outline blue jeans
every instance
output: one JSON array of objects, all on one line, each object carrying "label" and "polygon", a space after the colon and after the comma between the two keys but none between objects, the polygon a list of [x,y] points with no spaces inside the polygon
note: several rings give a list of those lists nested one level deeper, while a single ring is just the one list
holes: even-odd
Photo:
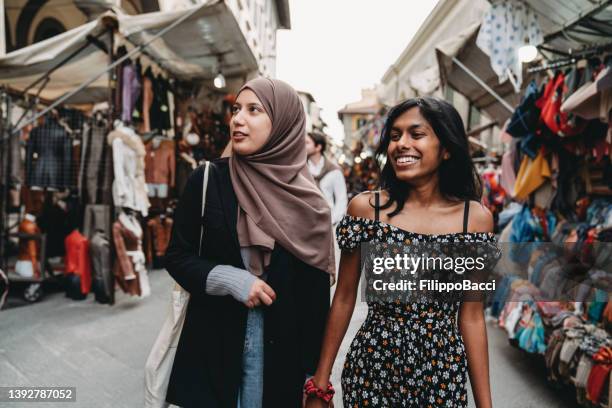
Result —
[{"label": "blue jeans", "polygon": [[242,363],[242,382],[239,390],[238,401],[238,408],[262,408],[263,392],[264,340],[264,317],[263,308],[257,307],[248,311],[244,348]]}]

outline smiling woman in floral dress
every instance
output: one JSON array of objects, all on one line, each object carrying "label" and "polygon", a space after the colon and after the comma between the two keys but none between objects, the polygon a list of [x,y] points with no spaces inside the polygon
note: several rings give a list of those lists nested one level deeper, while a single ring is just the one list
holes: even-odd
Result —
[{"label": "smiling woman in floral dress", "polygon": [[[469,154],[468,141],[461,118],[455,109],[445,101],[425,97],[404,101],[390,111],[377,153],[378,158],[387,157],[382,173],[381,192],[365,192],[355,197],[349,205],[348,214],[337,227],[337,238],[342,251],[338,284],[333,301],[314,384],[323,391],[327,386],[334,361],[349,324],[355,304],[360,272],[360,243],[371,241],[401,243],[441,242],[460,243],[467,242],[490,243],[495,241],[492,215],[480,204],[481,186]],[[341,374],[344,407],[467,407],[467,375],[471,380],[475,404],[480,408],[491,408],[487,338],[482,302],[469,301],[398,303],[369,302],[368,316],[353,340]],[[306,408],[327,406],[323,400],[310,398]]]}]

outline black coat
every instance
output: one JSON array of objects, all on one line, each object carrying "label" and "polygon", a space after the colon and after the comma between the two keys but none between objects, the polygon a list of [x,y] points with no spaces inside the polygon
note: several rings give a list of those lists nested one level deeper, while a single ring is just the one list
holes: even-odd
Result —
[{"label": "black coat", "polygon": [[26,184],[31,187],[50,187],[60,189],[68,188],[74,185],[71,181],[72,157],[72,140],[68,135],[65,129],[54,118],[47,118],[44,124],[35,128],[31,131],[27,145],[26,164]]},{"label": "black coat", "polygon": [[[235,408],[241,379],[242,359],[248,308],[230,296],[213,296],[205,294],[205,285],[208,273],[218,264],[227,264],[243,268],[236,229],[237,201],[230,178],[228,159],[220,159],[212,162],[207,195],[206,209],[203,221],[205,230],[201,257],[197,257],[200,228],[203,167],[198,168],[189,179],[176,211],[173,231],[165,259],[167,269],[176,281],[191,294],[186,317],[176,354],[167,394],[167,402],[184,407]],[[277,294],[277,300],[264,310],[264,408],[291,408],[300,406],[305,375],[314,373],[319,356],[329,305],[329,275],[299,260],[278,244],[273,251],[267,275],[267,282]]]}]

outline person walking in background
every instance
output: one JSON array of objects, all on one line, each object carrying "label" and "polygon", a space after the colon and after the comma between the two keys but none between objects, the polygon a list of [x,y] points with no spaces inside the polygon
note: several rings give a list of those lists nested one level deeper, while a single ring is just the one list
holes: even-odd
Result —
[{"label": "person walking in background", "polygon": [[308,168],[326,199],[330,206],[332,222],[334,226],[339,222],[345,214],[348,202],[346,184],[342,170],[340,167],[325,157],[326,143],[327,145],[325,136],[319,133],[313,132],[306,135],[306,149],[308,157]]},{"label": "person walking in background", "polygon": [[[299,97],[293,88],[280,80],[257,78],[246,83],[238,93],[230,124],[231,144],[223,157],[211,162],[204,217],[200,214],[203,194],[204,169],[200,166],[189,178],[175,214],[172,236],[165,258],[166,268],[179,285],[191,294],[168,386],[166,401],[184,407],[229,408],[298,408],[302,406],[304,382],[316,369],[330,300],[329,279],[335,272],[330,210],[308,170],[305,144],[305,115]],[[201,224],[204,230],[201,252],[199,246]]]}]

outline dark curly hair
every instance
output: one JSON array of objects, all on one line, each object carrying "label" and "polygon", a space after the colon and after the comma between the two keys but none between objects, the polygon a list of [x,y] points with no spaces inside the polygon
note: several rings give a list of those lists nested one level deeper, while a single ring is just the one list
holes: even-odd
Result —
[{"label": "dark curly hair", "polygon": [[[398,117],[410,109],[417,107],[422,115],[433,129],[441,144],[450,154],[449,158],[441,163],[438,169],[439,175],[439,187],[442,195],[449,200],[473,200],[480,201],[482,193],[482,187],[479,175],[476,171],[469,152],[468,138],[461,117],[455,108],[446,101],[431,97],[418,97],[405,100],[392,108],[389,112],[383,129],[379,145],[375,153],[377,159],[381,164],[387,156],[387,151],[390,141],[391,128]],[[380,180],[380,188],[388,191],[390,199],[379,208],[388,210],[395,202],[396,208],[387,215],[391,218],[402,210],[410,190],[410,184],[398,179],[392,166],[391,161],[387,160],[382,170]]]}]

